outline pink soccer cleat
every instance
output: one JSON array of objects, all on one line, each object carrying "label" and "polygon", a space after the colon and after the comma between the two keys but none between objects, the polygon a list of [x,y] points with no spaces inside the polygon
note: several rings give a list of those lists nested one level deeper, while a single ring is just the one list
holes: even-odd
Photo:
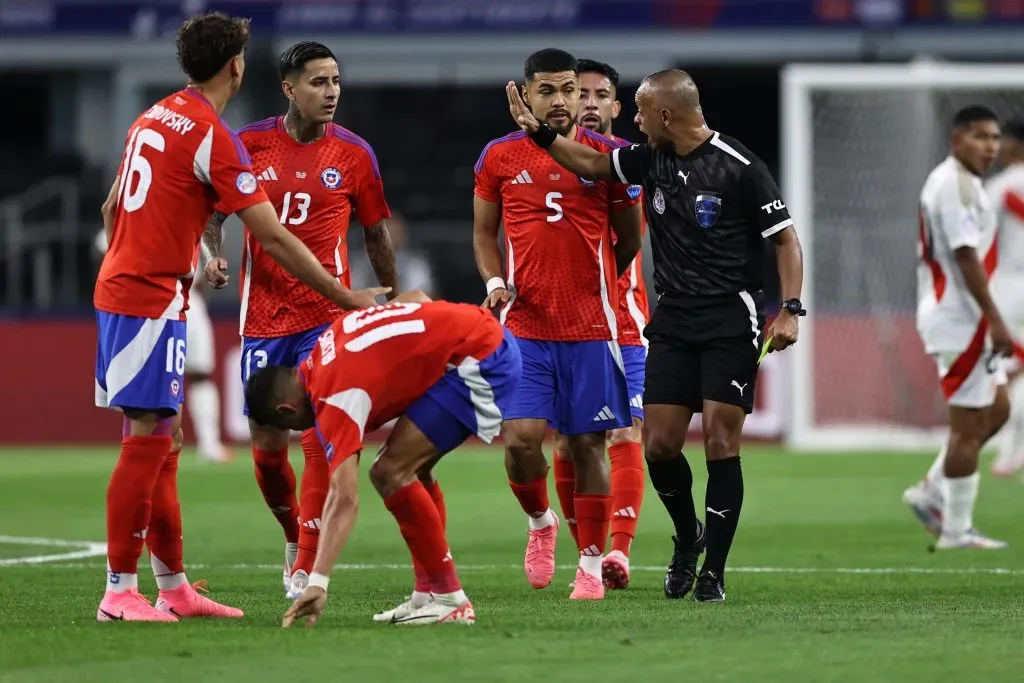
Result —
[{"label": "pink soccer cleat", "polygon": [[173,615],[154,608],[149,602],[137,589],[133,588],[126,592],[118,592],[107,590],[102,599],[97,612],[97,620],[102,622],[111,621],[124,621],[175,622],[179,620]]},{"label": "pink soccer cleat", "polygon": [[602,566],[602,573],[605,587],[611,590],[624,589],[628,588],[630,576],[629,563],[628,558],[621,551],[613,550],[603,559]]},{"label": "pink soccer cleat", "polygon": [[242,618],[244,614],[242,610],[218,603],[202,595],[198,591],[206,592],[206,583],[203,579],[192,585],[185,583],[175,589],[160,591],[156,605],[156,609],[180,618],[193,617],[236,618]]},{"label": "pink soccer cleat", "polygon": [[526,550],[524,565],[526,576],[531,586],[537,589],[543,589],[551,583],[555,570],[555,556],[556,542],[559,523],[556,515],[553,524],[543,528],[529,531],[529,538]]},{"label": "pink soccer cleat", "polygon": [[605,592],[604,585],[599,578],[588,573],[580,567],[577,571],[573,590],[569,599],[580,600],[602,600],[605,596]]}]

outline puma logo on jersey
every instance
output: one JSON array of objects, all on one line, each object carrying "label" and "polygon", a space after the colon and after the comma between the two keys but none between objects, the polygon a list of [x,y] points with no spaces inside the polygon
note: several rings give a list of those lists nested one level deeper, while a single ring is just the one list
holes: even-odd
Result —
[{"label": "puma logo on jersey", "polygon": [[258,175],[258,178],[263,181],[277,181],[278,177],[275,170],[272,165],[268,167],[268,168]]},{"label": "puma logo on jersey", "polygon": [[731,381],[731,386],[735,386],[739,391],[741,398],[743,395],[743,393],[747,384],[740,385],[736,380]]},{"label": "puma logo on jersey", "polygon": [[684,185],[687,184],[689,173],[685,173],[681,171],[677,171],[677,175],[683,179]]}]

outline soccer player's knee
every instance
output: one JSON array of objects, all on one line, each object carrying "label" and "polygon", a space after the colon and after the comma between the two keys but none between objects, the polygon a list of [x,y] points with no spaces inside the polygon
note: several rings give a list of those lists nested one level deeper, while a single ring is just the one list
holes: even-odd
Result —
[{"label": "soccer player's knee", "polygon": [[184,436],[182,427],[179,425],[172,434],[172,441],[171,452],[177,452],[182,449],[184,441]]},{"label": "soccer player's knee", "polygon": [[417,473],[411,473],[406,470],[402,463],[393,458],[387,457],[378,457],[369,470],[369,476],[372,484],[382,497],[387,497],[399,489],[415,477]]},{"label": "soccer player's knee", "polygon": [[507,451],[512,458],[517,459],[529,458],[541,450],[541,443],[530,435],[515,431],[508,431],[504,437],[505,445]]},{"label": "soccer player's knee", "polygon": [[642,443],[642,433],[639,426],[634,425],[630,427],[618,429],[609,430],[607,434],[607,446],[610,447],[627,443]]},{"label": "soccer player's knee", "polygon": [[675,439],[668,435],[654,430],[649,430],[644,434],[645,452],[645,460],[652,462],[662,462],[674,460],[680,454],[683,444],[677,443]]},{"label": "soccer player's knee", "polygon": [[705,452],[707,460],[722,460],[733,457],[738,456],[738,446],[735,439],[726,434],[713,434],[705,434],[704,443]]}]

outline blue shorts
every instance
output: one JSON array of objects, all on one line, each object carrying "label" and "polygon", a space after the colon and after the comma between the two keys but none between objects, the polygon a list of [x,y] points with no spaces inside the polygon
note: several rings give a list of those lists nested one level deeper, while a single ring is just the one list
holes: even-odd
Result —
[{"label": "blue shorts", "polygon": [[[241,357],[241,377],[244,388],[250,375],[258,369],[271,365],[281,365],[295,368],[309,355],[321,334],[329,327],[330,322],[312,329],[282,337],[267,338],[243,337]],[[243,397],[243,414],[248,416],[249,412]]]},{"label": "blue shorts", "polygon": [[522,361],[519,348],[514,337],[505,329],[505,339],[493,353],[479,361],[469,358],[445,374],[405,411],[405,415],[418,427],[441,454],[449,452],[474,435],[489,444],[498,435],[522,376]]},{"label": "blue shorts", "polygon": [[620,347],[624,365],[629,399],[630,412],[633,418],[644,420],[643,397],[647,351],[646,347],[639,345],[625,345]]},{"label": "blue shorts", "polygon": [[177,413],[182,403],[186,352],[186,323],[179,320],[151,319],[97,311],[98,341],[95,371],[95,401],[97,406],[122,410],[131,409]]},{"label": "blue shorts", "polygon": [[517,339],[523,362],[523,377],[506,419],[544,419],[563,435],[587,434],[632,425],[626,379],[619,347],[615,341],[596,341],[566,342]]}]

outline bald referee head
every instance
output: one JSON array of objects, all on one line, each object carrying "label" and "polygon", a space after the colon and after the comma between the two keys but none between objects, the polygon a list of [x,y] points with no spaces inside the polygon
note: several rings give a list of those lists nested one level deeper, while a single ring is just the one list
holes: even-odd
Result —
[{"label": "bald referee head", "polygon": [[689,153],[712,134],[704,120],[696,84],[687,72],[677,69],[667,69],[652,74],[645,78],[636,92],[635,100],[637,107],[635,122],[642,132],[648,136],[651,145],[657,147],[672,145],[681,154]]}]

